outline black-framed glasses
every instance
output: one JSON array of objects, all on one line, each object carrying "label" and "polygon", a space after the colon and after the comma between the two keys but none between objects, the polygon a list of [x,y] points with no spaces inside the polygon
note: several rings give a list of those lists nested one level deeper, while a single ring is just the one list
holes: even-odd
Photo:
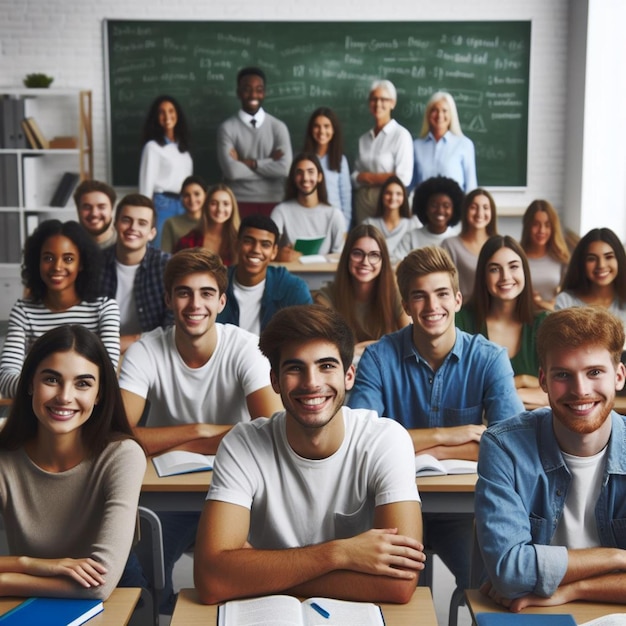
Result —
[{"label": "black-framed glasses", "polygon": [[373,266],[377,265],[381,262],[382,258],[382,254],[378,251],[374,251],[366,252],[359,248],[353,248],[350,252],[350,258],[357,262],[362,262],[365,258]]}]

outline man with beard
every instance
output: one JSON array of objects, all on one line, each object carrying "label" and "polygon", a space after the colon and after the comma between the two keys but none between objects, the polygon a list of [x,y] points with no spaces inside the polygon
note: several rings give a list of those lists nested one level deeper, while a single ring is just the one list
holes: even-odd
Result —
[{"label": "man with beard", "polygon": [[319,595],[351,600],[405,602],[411,598],[424,560],[418,492],[415,485],[413,451],[410,438],[401,426],[368,410],[351,410],[343,406],[346,389],[352,388],[354,337],[340,314],[318,305],[300,305],[279,310],[261,335],[260,348],[270,361],[272,386],[281,397],[285,411],[235,427],[220,443],[211,485],[199,525],[194,560],[195,585],[203,602],[215,603],[234,598],[285,592],[301,596]]},{"label": "man with beard", "polygon": [[489,428],[481,439],[475,504],[477,533],[489,581],[480,589],[515,613],[528,606],[557,605],[576,600],[626,603],[626,425],[623,417],[612,411],[616,391],[624,387],[626,371],[620,360],[625,337],[622,322],[601,307],[576,307],[559,311],[547,317],[536,336],[540,362],[539,381],[549,398],[550,407],[524,413]]},{"label": "man with beard", "polygon": [[87,231],[95,243],[103,250],[115,244],[117,236],[113,223],[113,208],[115,204],[116,194],[113,188],[103,182],[95,180],[84,180],[76,189],[73,195],[77,210],[79,222],[83,228]]},{"label": "man with beard", "polygon": [[300,254],[292,248],[298,239],[323,239],[318,253],[323,255],[332,252],[340,252],[345,238],[345,220],[340,210],[332,206],[328,202],[322,167],[317,156],[312,153],[301,153],[294,158],[289,172],[285,201],[277,205],[271,213],[271,217],[277,225],[281,234],[279,245],[278,261],[286,262],[296,260]]},{"label": "man with beard", "polygon": [[241,217],[259,213],[267,216],[275,205],[284,198],[284,183],[292,157],[292,151],[288,129],[284,123],[266,112],[262,107],[265,96],[265,73],[258,67],[245,67],[237,73],[237,95],[241,102],[241,110],[221,124],[217,134],[217,156],[226,183],[231,187],[237,200]]}]

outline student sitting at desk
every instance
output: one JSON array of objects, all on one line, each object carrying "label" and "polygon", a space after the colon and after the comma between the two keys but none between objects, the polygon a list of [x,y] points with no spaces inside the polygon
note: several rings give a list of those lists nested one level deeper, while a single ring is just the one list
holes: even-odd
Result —
[{"label": "student sitting at desk", "polygon": [[0,392],[6,397],[15,397],[17,385],[24,359],[35,339],[51,329],[63,324],[80,324],[99,335],[105,346],[113,365],[117,367],[120,352],[119,309],[116,301],[105,297],[97,297],[100,260],[99,250],[79,224],[73,221],[46,220],[42,222],[25,243],[22,276],[29,296],[16,301],[11,310],[6,338],[0,359]]},{"label": "student sitting at desk", "polygon": [[577,600],[626,603],[626,424],[624,418],[612,410],[616,392],[624,387],[626,371],[620,360],[624,339],[624,330],[620,321],[598,306],[585,308],[576,307],[550,314],[539,328],[537,342],[541,366],[539,377],[541,385],[548,395],[550,407],[524,413],[488,429],[481,441],[475,502],[477,535],[489,580],[481,589],[496,601],[516,612],[528,606],[558,605]]},{"label": "student sitting at desk", "polygon": [[341,313],[351,327],[356,339],[355,356],[360,358],[365,348],[379,339],[384,335],[399,329],[410,323],[408,315],[404,312],[383,235],[376,227],[364,223],[357,226],[349,233],[339,261],[334,281],[329,283],[318,292],[315,299],[317,303],[334,309]]},{"label": "student sitting at desk", "polygon": [[113,209],[116,199],[116,193],[114,189],[105,183],[97,180],[84,180],[77,187],[73,196],[77,211],[78,220],[81,225],[100,249],[106,249],[115,243],[117,234],[113,225]]},{"label": "student sitting at desk", "polygon": [[294,250],[294,245],[298,239],[323,239],[317,253],[324,255],[331,252],[341,252],[346,230],[344,217],[339,209],[332,206],[328,203],[323,171],[317,156],[312,153],[302,153],[296,156],[290,168],[285,201],[277,205],[271,213],[271,217],[277,225],[281,235],[277,260],[287,262],[296,260],[302,253]]},{"label": "student sitting at desk", "polygon": [[[269,364],[259,351],[257,337],[235,326],[215,323],[216,317],[224,307],[228,273],[218,256],[202,248],[194,248],[177,252],[166,265],[164,280],[166,304],[174,314],[174,327],[155,329],[130,346],[124,359],[120,376],[120,385],[129,420],[137,437],[151,456],[172,449],[182,449],[214,455],[222,436],[236,423],[272,413],[281,406],[269,383]],[[181,554],[193,545],[199,514],[195,513],[166,513],[159,515],[163,526],[166,573],[166,586],[161,612],[171,612],[173,608],[171,574],[174,564]],[[148,401],[149,407],[144,426],[138,425]]]},{"label": "student sitting at desk", "polygon": [[170,255],[148,245],[156,236],[156,212],[152,199],[140,194],[129,194],[119,201],[115,215],[115,228],[118,236],[115,244],[103,252],[103,270],[100,279],[100,292],[117,301],[120,308],[120,340],[122,353],[135,341],[139,339],[143,332],[148,332],[159,326],[165,327],[172,324],[172,315],[164,303],[163,272]]},{"label": "student sitting at desk", "polygon": [[311,294],[305,281],[291,273],[284,267],[270,266],[270,262],[275,259],[278,251],[279,230],[272,219],[262,215],[250,215],[242,220],[237,239],[237,250],[238,264],[229,268],[225,307],[218,316],[218,322],[234,324],[251,332],[259,335],[276,312],[284,307],[312,302]]},{"label": "student sitting at desk", "polygon": [[139,494],[146,463],[144,452],[134,440],[124,410],[114,368],[100,340],[88,330],[79,325],[64,325],[49,331],[35,342],[25,360],[14,405],[0,435],[0,509],[4,522],[11,556],[0,556],[0,596],[47,596],[107,599],[120,579],[133,539]]},{"label": "student sitting at desk", "polygon": [[261,335],[260,348],[270,361],[272,386],[280,394],[286,410],[271,417],[236,426],[222,441],[217,456],[211,485],[200,521],[194,559],[194,580],[202,601],[211,604],[234,598],[282,592],[306,596],[319,595],[352,600],[407,602],[412,596],[424,559],[414,463],[410,439],[404,430],[390,420],[380,419],[375,412],[342,408],[345,392],[353,385],[353,335],[340,314],[317,305],[287,307],[276,314]]},{"label": "student sitting at desk", "polygon": [[[523,406],[516,393],[511,365],[505,350],[479,335],[470,335],[454,328],[455,313],[459,311],[462,299],[459,289],[457,271],[448,254],[440,247],[428,247],[412,251],[397,268],[398,283],[405,311],[412,318],[413,324],[386,336],[366,349],[360,361],[355,384],[348,405],[354,408],[369,408],[402,424],[409,429],[416,453],[428,453],[438,458],[477,459],[479,443],[484,431],[483,414],[489,425],[523,411]],[[473,520],[465,516],[425,514],[425,545],[432,547],[454,574],[459,588],[468,588],[470,553],[473,533]]]}]

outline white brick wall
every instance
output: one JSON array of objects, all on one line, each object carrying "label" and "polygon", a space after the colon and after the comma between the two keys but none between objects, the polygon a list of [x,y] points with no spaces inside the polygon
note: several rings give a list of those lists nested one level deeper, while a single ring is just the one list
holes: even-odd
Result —
[{"label": "white brick wall", "polygon": [[[350,20],[356,17],[366,20],[532,20],[532,33],[528,188],[524,191],[495,193],[500,210],[523,208],[535,197],[549,198],[558,208],[563,206],[567,54],[568,0],[441,0],[437,2],[418,0],[398,0],[391,4],[345,0],[319,0],[314,3],[298,3],[287,0],[267,0],[261,3],[250,0],[230,0],[226,2],[190,0],[123,0],[0,0],[0,85],[17,85],[28,72],[45,72],[55,77],[54,86],[87,88],[93,91],[94,115],[95,177],[107,178],[107,147],[105,111],[104,59],[102,19],[290,20]],[[381,12],[381,6],[393,7],[388,13]]]}]

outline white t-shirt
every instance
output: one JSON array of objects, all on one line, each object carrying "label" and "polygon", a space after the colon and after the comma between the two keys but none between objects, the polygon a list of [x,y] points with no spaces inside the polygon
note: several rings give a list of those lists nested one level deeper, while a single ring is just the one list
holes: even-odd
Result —
[{"label": "white t-shirt", "polygon": [[215,463],[212,481],[207,498],[239,505],[251,510],[249,542],[257,549],[280,549],[310,545],[338,538],[350,537],[372,528],[375,507],[399,501],[419,501],[415,478],[414,449],[408,432],[392,419],[380,418],[373,410],[344,408],[334,419],[344,418],[345,437],[338,451],[328,458],[316,460],[302,458],[293,451],[287,441],[285,412],[276,413],[271,419],[259,418],[248,424],[239,424],[222,440]]},{"label": "white t-shirt", "polygon": [[570,549],[580,549],[600,546],[601,544],[597,528],[595,509],[600,492],[605,466],[606,454],[609,447],[605,447],[601,452],[589,457],[580,457],[561,452],[572,477],[564,504],[563,512],[551,541],[551,545],[566,546]]},{"label": "white t-shirt", "polygon": [[116,260],[115,263],[117,278],[117,285],[115,297],[120,310],[120,334],[124,335],[141,333],[141,327],[138,316],[133,287],[136,274],[139,264],[133,265],[125,265]]},{"label": "white t-shirt", "polygon": [[216,323],[217,342],[213,356],[200,368],[192,368],[186,365],[176,348],[174,340],[175,327],[158,328],[144,335],[127,350],[120,375],[120,387],[147,399],[151,404],[146,426],[168,426],[180,424],[203,423],[228,425],[250,420],[246,399],[248,395],[270,384],[269,363],[258,348],[258,337],[236,326]]},{"label": "white t-shirt", "polygon": [[242,285],[235,279],[233,279],[233,292],[239,306],[239,327],[244,329],[256,335],[260,335],[261,329],[261,303],[265,288],[265,279],[258,284],[253,286],[246,286]]}]

